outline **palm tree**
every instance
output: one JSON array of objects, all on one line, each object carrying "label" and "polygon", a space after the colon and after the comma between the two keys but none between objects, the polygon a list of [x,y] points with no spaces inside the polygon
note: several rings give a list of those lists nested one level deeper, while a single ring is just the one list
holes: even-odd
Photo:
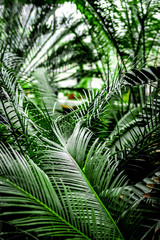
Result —
[{"label": "palm tree", "polygon": [[[158,15],[159,9],[159,5],[157,0],[144,1],[140,0],[124,0],[126,1],[119,0],[115,1],[111,0],[98,1],[94,0],[91,1],[85,0],[80,1],[72,0],[77,6],[77,7],[85,16],[91,26],[94,26],[94,30],[93,32],[95,43],[100,44],[101,53],[103,50],[103,56],[105,55],[104,65],[108,65],[108,62],[112,60],[114,55],[116,54],[118,63],[119,61],[124,69],[129,65],[125,63],[132,63],[136,67],[146,66],[149,61],[153,62],[154,60],[157,65],[159,62],[159,53],[158,49],[159,43],[158,44],[159,34],[159,19]],[[59,2],[65,2],[60,0],[59,0]],[[112,53],[112,59],[110,56]],[[104,70],[107,72],[107,69]]]},{"label": "palm tree", "polygon": [[[6,21],[2,29],[3,35],[1,48],[0,85],[0,173],[1,238],[6,239],[116,239],[157,239],[159,234],[159,199],[160,183],[159,155],[160,123],[159,119],[160,113],[159,100],[159,67],[153,67],[139,70],[135,69],[124,73],[115,74],[110,83],[106,84],[100,92],[89,91],[85,93],[86,97],[81,105],[69,114],[56,117],[57,111],[53,106],[56,98],[47,80],[47,76],[42,69],[35,71],[35,78],[40,81],[34,99],[29,98],[26,93],[26,86],[24,80],[29,79],[31,85],[30,76],[34,68],[32,64],[26,69],[26,61],[22,61],[14,50],[17,43],[11,35],[10,31],[6,33]],[[137,88],[139,92],[137,104],[130,102],[124,103],[125,91]],[[37,59],[35,66],[42,67],[42,61]],[[148,97],[145,93],[148,88]],[[40,45],[36,52],[40,51]],[[33,61],[31,56],[29,63]]]},{"label": "palm tree", "polygon": [[[44,73],[46,76],[46,81],[52,92],[56,94],[58,89],[60,88],[58,84],[60,81],[82,77],[82,73],[80,70],[77,75],[70,73],[68,77],[63,78],[61,77],[57,79],[61,73],[65,73],[71,69],[76,69],[80,63],[82,67],[87,63],[92,64],[98,60],[98,56],[93,53],[93,46],[89,47],[85,42],[88,33],[85,27],[81,34],[78,29],[84,24],[84,19],[77,19],[73,18],[72,14],[69,16],[64,16],[58,17],[56,11],[59,5],[51,4],[52,5],[46,4],[40,7],[33,4],[28,4],[18,3],[14,1],[5,5],[1,5],[0,11],[1,21],[1,40],[0,47],[1,51],[0,55],[1,61],[4,64],[8,65],[7,58],[8,60],[9,55],[15,56],[15,58],[19,57],[19,62],[14,68],[14,70],[24,76],[23,80],[21,83],[26,90],[32,94],[36,90],[37,84],[34,84],[38,81],[41,85],[41,78],[35,79],[34,71],[39,68],[45,69]],[[93,74],[91,70],[85,70],[83,76],[92,76]]]},{"label": "palm tree", "polygon": [[[153,80],[158,81],[159,70],[151,67],[150,71],[145,70],[147,82],[150,82],[150,96],[146,100],[142,97],[141,106],[135,107],[131,106],[126,114],[119,120],[109,136],[99,140],[93,132],[88,129],[92,127],[93,118],[97,122],[102,119],[106,121],[107,115],[106,103],[118,96],[122,86],[132,84],[133,86],[144,80],[137,77],[137,82],[132,74],[123,76],[120,83],[116,81],[109,91],[104,90],[91,98],[78,109],[64,117],[54,120],[48,112],[47,107],[41,108],[28,98],[19,84],[14,73],[3,66],[1,70],[1,163],[1,197],[2,221],[17,227],[14,231],[22,237],[44,239],[50,238],[69,239],[73,238],[92,239],[143,239],[157,230],[158,226],[159,197],[159,167],[158,163],[159,145],[159,87],[152,85]],[[67,119],[72,118],[71,125]],[[3,234],[6,227],[4,224]],[[86,123],[88,128],[84,127]]]}]

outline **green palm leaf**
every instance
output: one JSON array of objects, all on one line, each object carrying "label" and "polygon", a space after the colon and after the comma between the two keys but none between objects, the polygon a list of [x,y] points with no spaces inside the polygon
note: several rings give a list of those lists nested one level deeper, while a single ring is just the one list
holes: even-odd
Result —
[{"label": "green palm leaf", "polygon": [[[6,200],[3,198],[3,206],[8,206],[17,207],[17,200],[21,207],[27,208],[27,210],[19,211],[19,214],[28,215],[25,217],[12,220],[10,221],[17,226],[30,226],[29,231],[37,232],[38,236],[44,236],[48,235],[52,236],[79,236],[85,239],[95,238],[96,239],[104,239],[108,236],[114,239],[123,239],[114,221],[94,191],[84,175],[78,166],[73,160],[70,154],[61,147],[53,143],[54,147],[54,150],[49,150],[51,161],[47,160],[44,160],[48,154],[43,156],[43,163],[51,169],[48,172],[43,165],[43,167],[47,175],[37,166],[30,160],[26,160],[12,149],[10,154],[7,149],[3,146],[1,152],[2,161],[1,164],[1,194],[9,194]],[[11,214],[15,215],[16,212],[7,211],[5,214]],[[62,173],[58,172],[60,167],[62,167]],[[39,224],[43,224],[39,228]],[[55,225],[55,228],[50,226]],[[59,178],[59,173],[61,177]]]}]

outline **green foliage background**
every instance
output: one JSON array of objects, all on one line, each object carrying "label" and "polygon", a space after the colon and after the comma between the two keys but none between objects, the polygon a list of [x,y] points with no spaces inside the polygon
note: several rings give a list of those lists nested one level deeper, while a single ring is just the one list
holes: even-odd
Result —
[{"label": "green foliage background", "polygon": [[[1,239],[93,239],[158,240],[160,235],[160,126],[160,100],[159,83],[160,79],[158,29],[159,20],[156,14],[159,9],[158,1],[127,0],[119,2],[117,6],[114,1],[108,0],[103,4],[99,1],[73,1],[82,14],[80,19],[76,19],[72,16],[57,18],[56,11],[64,1],[27,1],[8,1],[0,2],[0,138],[0,193]],[[59,104],[59,92],[65,92],[69,94],[70,98],[80,98],[78,105],[65,108]],[[103,82],[101,89],[89,89],[90,81],[94,77]],[[69,79],[77,79],[77,86],[60,87],[59,83]],[[77,70],[65,78],[60,78],[61,72],[65,73],[72,68]],[[52,15],[51,25],[47,23]],[[113,67],[113,58],[115,62],[115,71]],[[84,31],[78,30],[81,25]],[[91,40],[88,44],[86,36]]]}]

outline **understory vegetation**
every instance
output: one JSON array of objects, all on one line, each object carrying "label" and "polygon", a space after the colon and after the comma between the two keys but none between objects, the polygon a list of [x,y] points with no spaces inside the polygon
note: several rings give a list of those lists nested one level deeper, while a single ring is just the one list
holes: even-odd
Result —
[{"label": "understory vegetation", "polygon": [[[68,239],[117,240],[160,240],[160,82],[159,49],[159,18],[157,14],[159,10],[158,1],[154,0],[84,1],[55,1],[51,0],[37,1],[17,0],[11,1],[0,2],[0,220],[0,239],[5,240],[15,239],[34,240]],[[68,104],[60,102],[60,94],[67,98]],[[92,88],[93,77],[101,86]],[[70,13],[60,13],[68,7]]]}]

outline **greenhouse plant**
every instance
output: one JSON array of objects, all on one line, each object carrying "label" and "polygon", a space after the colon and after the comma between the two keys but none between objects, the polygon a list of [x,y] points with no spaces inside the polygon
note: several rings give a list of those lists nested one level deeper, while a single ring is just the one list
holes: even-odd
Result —
[{"label": "greenhouse plant", "polygon": [[[160,74],[158,46],[158,17],[153,15],[158,9],[158,1],[127,0],[123,1],[117,1],[119,5],[110,0],[100,1],[55,1],[51,0],[37,1],[9,1],[0,2],[0,145],[0,239],[7,240],[11,239],[22,240],[78,239],[113,240],[160,240],[160,83]],[[76,107],[71,105],[66,113],[59,101],[59,93],[67,90],[70,95],[76,92],[78,97]],[[74,13],[58,18],[57,11],[61,11],[63,4],[76,7],[81,17],[76,19]],[[103,83],[99,89],[89,87],[93,77]],[[76,85],[64,87],[58,83],[76,80]],[[60,73],[64,74],[72,68],[74,72],[61,78]],[[121,27],[118,31],[118,22]]]}]

